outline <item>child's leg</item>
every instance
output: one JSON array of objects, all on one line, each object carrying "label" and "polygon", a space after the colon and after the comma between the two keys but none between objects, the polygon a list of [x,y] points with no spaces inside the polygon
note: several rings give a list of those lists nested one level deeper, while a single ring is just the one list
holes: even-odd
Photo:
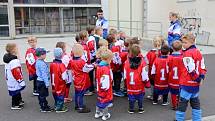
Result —
[{"label": "child's leg", "polygon": [[83,105],[84,101],[83,103],[84,93],[84,91],[75,91],[75,102],[76,106],[80,109],[83,109],[84,107],[84,103]]},{"label": "child's leg", "polygon": [[34,93],[38,93],[37,88],[37,77],[36,75],[33,79],[33,91]]},{"label": "child's leg", "polygon": [[65,95],[65,99],[68,99],[69,97],[70,85],[72,84],[66,84]]},{"label": "child's leg", "polygon": [[156,94],[155,90],[153,90],[153,91],[153,103],[158,103],[158,96],[160,95]]},{"label": "child's leg", "polygon": [[168,101],[168,94],[164,94],[163,97],[163,103],[167,103]]},{"label": "child's leg", "polygon": [[106,108],[102,109],[103,116],[108,116],[109,115],[108,108],[107,106]]},{"label": "child's leg", "polygon": [[192,94],[188,92],[183,89],[181,89],[180,93],[180,97],[178,107],[176,113],[176,120],[179,121],[184,121],[185,119],[185,115],[186,109],[188,105],[188,103],[190,99]]},{"label": "child's leg", "polygon": [[57,97],[57,101],[56,110],[62,110],[64,106],[64,96],[55,96]]},{"label": "child's leg", "polygon": [[197,94],[193,94],[190,100],[190,102],[192,109],[192,120],[195,121],[201,121],[202,116],[202,112],[200,106],[200,101],[198,96],[198,92]]},{"label": "child's leg", "polygon": [[12,96],[12,107],[17,106],[19,106],[20,102],[19,94]]},{"label": "child's leg", "polygon": [[178,100],[178,96],[175,94],[171,94],[171,97],[172,107],[175,108],[177,107]]},{"label": "child's leg", "polygon": [[114,89],[117,93],[118,92],[120,91],[121,79],[122,77],[121,72],[115,72],[113,73],[114,85]]},{"label": "child's leg", "polygon": [[90,92],[94,92],[95,91],[94,82],[94,70],[90,71],[89,73],[91,85],[89,89]]},{"label": "child's leg", "polygon": [[130,95],[128,95],[129,101],[129,109],[130,111],[134,111],[134,107],[135,103],[136,99],[135,101],[135,96],[133,95],[128,94]]},{"label": "child's leg", "polygon": [[136,100],[138,101],[138,105],[139,109],[143,109],[143,101],[144,93],[142,93],[136,96]]},{"label": "child's leg", "polygon": [[48,87],[47,89],[44,83],[45,82],[41,82],[37,81],[38,90],[39,94],[38,98],[41,109],[43,110],[48,107],[48,103],[46,99],[46,98],[48,95]]}]

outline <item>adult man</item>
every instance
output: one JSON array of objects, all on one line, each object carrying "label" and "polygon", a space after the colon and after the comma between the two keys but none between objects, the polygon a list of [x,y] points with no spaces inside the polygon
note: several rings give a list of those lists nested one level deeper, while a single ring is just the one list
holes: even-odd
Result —
[{"label": "adult man", "polygon": [[101,9],[100,8],[97,12],[98,20],[96,22],[96,26],[99,26],[103,28],[103,38],[106,39],[108,34],[108,21],[104,18],[103,14],[103,10]]}]

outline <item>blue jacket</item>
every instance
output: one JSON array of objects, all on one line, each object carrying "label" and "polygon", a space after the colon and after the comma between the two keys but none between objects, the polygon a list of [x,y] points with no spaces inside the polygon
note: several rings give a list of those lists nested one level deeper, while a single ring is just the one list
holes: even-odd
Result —
[{"label": "blue jacket", "polygon": [[171,48],[172,47],[172,43],[176,40],[180,40],[181,36],[181,24],[179,20],[174,21],[176,22],[171,22],[170,26],[168,30],[168,44]]},{"label": "blue jacket", "polygon": [[35,64],[36,69],[36,73],[38,77],[37,80],[39,81],[43,81],[45,83],[46,87],[49,87],[50,83],[49,81],[50,79],[50,75],[49,68],[45,61],[40,59],[39,58],[36,62],[36,66]]},{"label": "blue jacket", "polygon": [[108,22],[105,18],[101,18],[103,19],[98,19],[96,22],[96,26],[99,26],[103,28],[103,38],[106,39],[108,34],[108,25],[109,27]]}]

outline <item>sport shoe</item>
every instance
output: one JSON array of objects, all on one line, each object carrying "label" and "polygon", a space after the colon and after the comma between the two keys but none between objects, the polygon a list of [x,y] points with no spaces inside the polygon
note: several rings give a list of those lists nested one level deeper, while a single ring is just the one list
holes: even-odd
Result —
[{"label": "sport shoe", "polygon": [[21,105],[17,106],[13,106],[12,105],[11,110],[19,110],[23,109],[23,106]]},{"label": "sport shoe", "polygon": [[153,96],[152,95],[148,95],[147,98],[147,99],[152,100],[153,100]]},{"label": "sport shoe", "polygon": [[154,101],[152,103],[153,105],[157,105],[159,103]]},{"label": "sport shoe", "polygon": [[141,114],[145,112],[146,111],[142,108],[141,107],[138,111],[139,114]]},{"label": "sport shoe", "polygon": [[52,109],[48,106],[49,107],[44,108],[46,109],[41,109],[40,112],[44,113],[51,112],[54,110]]},{"label": "sport shoe", "polygon": [[134,112],[134,110],[129,109],[128,112],[129,114],[133,114]]},{"label": "sport shoe", "polygon": [[109,108],[113,107],[113,103],[110,103],[107,107]]},{"label": "sport shoe", "polygon": [[21,100],[19,105],[23,106],[25,104],[24,101]]},{"label": "sport shoe", "polygon": [[109,112],[107,115],[103,115],[102,118],[103,121],[105,121],[109,119],[110,119],[111,116]]},{"label": "sport shoe", "polygon": [[91,112],[90,109],[85,107],[86,108],[78,109],[78,113],[87,113]]},{"label": "sport shoe", "polygon": [[124,97],[124,93],[120,92],[122,91],[118,91],[113,93],[114,95],[115,96],[120,97]]},{"label": "sport shoe", "polygon": [[102,117],[103,115],[103,113],[101,112],[97,112],[96,111],[95,116],[96,119]]},{"label": "sport shoe", "polygon": [[84,94],[86,96],[91,96],[95,93],[89,91]]},{"label": "sport shoe", "polygon": [[163,101],[162,106],[166,106],[170,104],[168,102],[164,102]]},{"label": "sport shoe", "polygon": [[37,91],[33,91],[33,95],[35,96],[39,96],[39,93]]},{"label": "sport shoe", "polygon": [[56,110],[56,113],[64,113],[68,111],[69,110],[65,107],[64,107],[60,110]]}]

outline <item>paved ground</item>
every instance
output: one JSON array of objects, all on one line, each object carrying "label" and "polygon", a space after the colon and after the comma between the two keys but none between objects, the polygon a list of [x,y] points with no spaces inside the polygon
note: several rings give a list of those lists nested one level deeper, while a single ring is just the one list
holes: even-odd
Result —
[{"label": "paved ground", "polygon": [[[95,103],[96,97],[94,96],[90,97],[86,97],[86,102],[88,106],[92,109],[92,112],[88,114],[80,114],[75,112],[73,103],[68,104],[69,112],[62,114],[57,114],[53,112],[47,114],[39,112],[39,107],[37,97],[32,97],[32,83],[27,81],[27,86],[23,93],[23,98],[26,104],[24,109],[20,111],[11,111],[10,109],[11,101],[11,97],[9,97],[7,92],[6,83],[4,79],[4,67],[0,65],[0,75],[1,79],[0,86],[0,121],[100,121],[93,118],[95,111]],[[131,115],[127,113],[128,103],[127,98],[114,98],[114,106],[111,110],[112,117],[110,121],[172,121],[174,117],[174,111],[170,110],[170,106],[164,107],[159,105],[153,106],[150,101],[146,99],[144,105],[145,103],[145,108],[146,112],[143,114],[137,114]],[[214,65],[215,55],[205,55],[206,64],[208,68],[208,74],[205,82],[202,86],[201,91],[201,101],[203,112],[203,116],[208,116],[215,115],[215,105],[214,101],[215,99],[215,95],[212,93],[215,92],[215,80],[214,82],[215,74],[214,76],[215,69]],[[53,99],[51,94],[48,99],[48,100],[53,107]],[[23,66],[24,75],[26,81],[27,78],[25,66]],[[206,121],[215,121],[215,118],[211,117],[211,119]],[[190,115],[190,107],[187,114]],[[190,119],[191,117],[187,115],[187,119]]]}]

